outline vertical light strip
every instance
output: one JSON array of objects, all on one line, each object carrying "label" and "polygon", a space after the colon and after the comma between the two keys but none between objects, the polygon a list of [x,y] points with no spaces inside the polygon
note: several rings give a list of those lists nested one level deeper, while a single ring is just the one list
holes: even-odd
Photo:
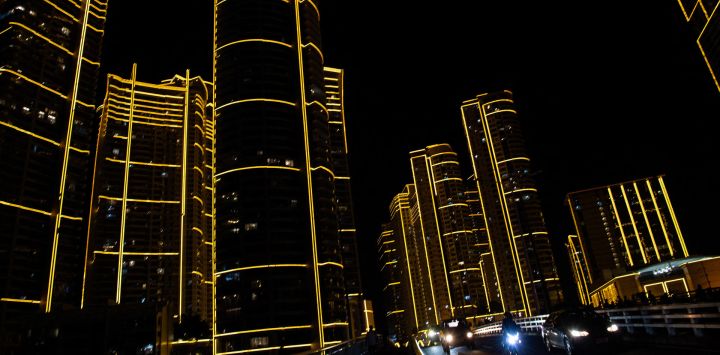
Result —
[{"label": "vertical light strip", "polygon": [[185,270],[184,263],[184,244],[185,224],[187,189],[186,185],[187,179],[187,152],[188,146],[187,142],[188,136],[188,110],[190,103],[189,91],[190,85],[189,69],[186,69],[185,88],[183,130],[182,172],[181,177],[181,200],[180,223],[179,258],[179,292],[178,319],[181,324],[182,320],[184,283],[184,274]]},{"label": "vertical light strip", "polygon": [[298,58],[298,64],[300,77],[301,111],[303,119],[304,138],[305,160],[307,181],[310,224],[312,254],[313,260],[313,268],[316,298],[317,316],[317,324],[319,339],[319,350],[325,346],[324,337],[322,308],[318,263],[318,257],[316,231],[314,215],[314,204],[312,186],[312,176],[311,161],[309,141],[309,124],[307,115],[306,104],[304,68],[302,48],[302,43],[300,13],[300,0],[295,0],[296,41],[297,40],[296,46]]},{"label": "vertical light strip", "polygon": [[[659,176],[658,180],[669,211],[679,240],[683,251],[684,257],[688,257],[688,252],[677,220],[675,215],[674,210],[670,201],[670,198],[667,192],[662,176]],[[720,2],[717,3],[720,4]]]},{"label": "vertical light strip", "polygon": [[121,224],[118,258],[117,279],[116,298],[115,300],[116,304],[120,304],[121,300],[122,274],[122,268],[124,247],[126,215],[127,209],[127,201],[129,174],[129,167],[131,159],[132,127],[133,127],[134,109],[135,91],[137,63],[135,63],[132,68],[130,98],[130,109],[128,117],[128,126],[126,152],[125,161],[124,182],[122,199]]},{"label": "vertical light strip", "polygon": [[450,291],[448,275],[444,254],[442,237],[439,224],[438,215],[437,217],[438,210],[434,199],[435,193],[434,191],[435,181],[431,174],[433,172],[431,167],[430,158],[426,155],[424,158],[425,169],[431,189],[430,193],[432,210],[437,234],[443,269],[443,275],[445,279],[445,283],[451,316],[454,316],[454,308],[452,302],[452,295]]},{"label": "vertical light strip", "polygon": [[218,0],[214,0],[213,33],[213,68],[212,74],[213,78],[212,99],[213,108],[212,112],[213,116],[212,129],[213,134],[212,171],[212,194],[211,198],[212,212],[212,267],[212,286],[212,334],[213,338],[212,351],[213,355],[217,354],[217,311],[216,276],[216,212],[215,207],[216,185],[216,173],[215,160],[216,138],[217,120],[216,109],[217,105],[216,101],[217,81],[217,24],[218,8],[217,6]]},{"label": "vertical light strip", "polygon": [[[420,199],[418,195],[418,188],[416,176],[414,166],[413,169],[413,181],[415,189],[415,195],[418,207],[418,217],[420,221],[421,230],[424,249],[426,261],[428,269],[428,275],[431,292],[431,295],[433,303],[433,309],[437,325],[440,321],[440,318],[435,295],[432,274],[432,268],[429,260],[429,256],[424,225],[423,219],[421,215],[422,211],[420,204]],[[411,160],[411,166],[413,166],[412,159]]]},{"label": "vertical light strip", "polygon": [[[708,58],[700,41],[707,27],[711,21],[715,14],[720,4],[720,1],[718,1],[715,6],[710,16],[708,17],[706,22],[696,40],[696,42],[700,50],[704,60],[711,74],[713,81],[718,89],[720,91],[720,83],[719,83],[712,66]],[[699,3],[702,0],[698,0]],[[707,12],[706,15],[707,18]]]},{"label": "vertical light strip", "polygon": [[490,306],[489,296],[488,292],[487,281],[484,268],[483,265],[482,255],[481,255],[479,260],[478,265],[480,269],[481,277],[483,281],[483,287],[484,293],[486,300],[486,304],[488,315],[491,311]]},{"label": "vertical light strip", "polygon": [[479,109],[485,133],[486,141],[490,154],[489,155],[497,189],[498,189],[500,205],[503,210],[503,218],[508,236],[509,241],[511,248],[511,255],[518,282],[519,289],[523,303],[524,310],[528,313],[527,316],[533,316],[530,307],[522,269],[520,263],[518,250],[515,241],[512,223],[509,219],[510,217],[509,210],[507,207],[507,201],[498,164],[488,118],[484,108],[478,100],[477,105]]},{"label": "vertical light strip", "polygon": [[576,216],[573,207],[572,201],[568,195],[568,204],[576,231],[579,242],[584,258],[583,258],[587,272],[587,276],[590,283],[592,284],[592,278],[589,266],[587,260],[586,254],[583,242],[581,237],[582,235],[581,231],[577,222]]},{"label": "vertical light strip", "polygon": [[109,95],[109,87],[110,77],[108,76],[106,83],[106,89],[105,91],[106,95],[103,107],[103,112],[98,132],[95,155],[95,161],[93,169],[93,174],[91,183],[90,206],[88,218],[87,236],[86,243],[84,265],[83,280],[81,292],[81,304],[80,308],[83,310],[86,285],[86,280],[88,265],[88,260],[90,245],[91,229],[94,213],[93,213],[95,205],[95,184],[97,173],[98,162],[100,154],[100,144],[101,138],[104,133],[103,127],[106,127],[108,119],[108,111],[107,111]]},{"label": "vertical light strip", "polygon": [[[481,206],[486,233],[488,238],[488,242],[490,249],[490,254],[493,262],[493,266],[495,273],[495,278],[498,286],[501,304],[504,312],[506,309],[502,290],[500,277],[498,273],[495,256],[491,235],[490,226],[489,226],[484,205],[483,197],[481,192],[480,185],[478,178],[478,169],[476,165],[475,156],[468,126],[463,107],[461,107],[461,114],[469,151],[471,156],[471,161],[473,168],[473,177],[475,181],[478,193],[478,198]],[[486,286],[486,293],[488,290]]]},{"label": "vertical light strip", "polygon": [[637,198],[638,198],[646,225],[646,227],[649,233],[652,243],[658,262],[662,261],[654,236],[646,210],[644,206],[643,200],[640,194],[637,183],[633,181],[633,185],[635,192]]},{"label": "vertical light strip", "polygon": [[340,82],[339,80],[341,107],[341,115],[343,130],[343,134],[345,149],[345,155],[349,152],[347,140],[345,116],[344,95],[344,70],[340,70]]},{"label": "vertical light strip", "polygon": [[65,141],[59,193],[59,204],[58,211],[55,217],[55,222],[53,232],[53,239],[46,301],[45,306],[45,312],[50,312],[52,308],[52,302],[54,286],[55,271],[57,260],[57,252],[59,241],[59,232],[63,211],[65,187],[69,162],[69,153],[71,148],[72,132],[74,124],[75,111],[78,100],[77,99],[82,66],[82,60],[84,53],[85,40],[91,0],[86,0],[83,12],[83,20],[79,45],[76,55],[75,73],[70,104],[70,110]]},{"label": "vertical light strip", "polygon": [[630,263],[631,268],[634,264],[631,252],[630,252],[626,236],[624,232],[624,228],[620,218],[619,210],[618,212],[615,201],[612,192],[611,187],[607,187],[608,196],[609,196],[613,210],[622,238],[623,243],[625,247],[629,263]]},{"label": "vertical light strip", "polygon": [[414,290],[414,286],[412,282],[412,272],[410,264],[409,255],[407,247],[407,243],[405,231],[402,202],[402,197],[398,201],[398,205],[400,217],[402,234],[404,245],[406,258],[406,262],[408,270],[408,278],[410,287],[411,295],[413,306],[413,312],[415,320],[415,324],[416,328],[419,327],[417,314],[417,310],[415,302]]},{"label": "vertical light strip", "polygon": [[673,248],[671,243],[665,226],[665,222],[662,217],[658,206],[656,198],[649,179],[646,179],[646,184],[652,200],[658,220],[664,235],[670,254],[671,258],[673,257],[674,253]]},{"label": "vertical light strip", "polygon": [[620,184],[620,187],[630,219],[633,230],[638,243],[638,247],[641,253],[642,258],[644,263],[647,265],[648,261],[644,248],[645,250],[644,244],[639,234],[637,227],[629,201],[623,184]]},{"label": "vertical light strip", "polygon": [[[579,243],[580,241],[579,236],[575,236],[569,235],[568,238],[569,243],[572,249],[574,259],[577,259],[578,266],[576,268],[576,273],[579,268],[578,278],[581,278],[582,284],[578,283],[578,287],[582,290],[583,285],[584,287],[584,293],[587,298],[587,303],[585,303],[585,298],[582,302],[586,304],[590,304],[589,291],[587,285],[587,280],[585,272],[582,268],[582,263],[580,262],[580,258],[577,253],[577,249],[572,241],[572,237],[578,238]],[[587,255],[583,252],[583,260],[587,263],[586,258],[587,260]],[[589,269],[588,272],[589,275]]]}]

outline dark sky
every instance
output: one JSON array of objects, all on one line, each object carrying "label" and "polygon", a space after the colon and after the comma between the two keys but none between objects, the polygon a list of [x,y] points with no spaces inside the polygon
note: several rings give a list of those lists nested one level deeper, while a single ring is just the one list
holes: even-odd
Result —
[{"label": "dark sky", "polygon": [[[528,1],[448,1],[444,2],[323,0],[320,5],[326,65],[346,68],[345,101],[356,216],[364,275],[371,295],[378,296],[375,245],[381,224],[389,218],[387,208],[392,196],[411,180],[408,152],[435,143],[450,143],[459,154],[468,176],[470,171],[458,104],[481,92],[508,89],[514,92],[530,155],[536,169],[547,222],[562,275],[568,277],[563,242],[572,229],[564,197],[570,191],[666,173],[666,183],[689,248],[692,254],[719,254],[718,237],[708,228],[718,196],[717,175],[711,175],[717,162],[718,144],[712,122],[720,112],[720,97],[675,0],[561,2]],[[132,62],[139,62],[138,80],[158,81],[188,69],[211,80],[212,3],[208,1],[155,1],[125,0],[110,2],[103,62],[104,71],[128,76]]]}]

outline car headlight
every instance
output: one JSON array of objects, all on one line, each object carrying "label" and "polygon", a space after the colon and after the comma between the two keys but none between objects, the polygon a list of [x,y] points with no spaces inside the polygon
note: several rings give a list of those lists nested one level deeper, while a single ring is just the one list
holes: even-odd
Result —
[{"label": "car headlight", "polygon": [[508,334],[507,337],[507,343],[511,345],[514,345],[518,343],[519,341],[519,333],[514,333],[516,334]]},{"label": "car headlight", "polygon": [[449,343],[453,341],[453,336],[450,334],[446,335],[445,337],[446,343],[447,341]]},{"label": "car headlight", "polygon": [[574,330],[570,330],[570,335],[574,337],[582,337],[587,336],[590,334],[586,331],[582,330],[578,330],[572,329]]},{"label": "car headlight", "polygon": [[473,333],[468,331],[466,334],[467,338],[472,338],[473,334]]},{"label": "car headlight", "polygon": [[430,330],[428,333],[429,337],[435,337],[437,334],[438,333],[433,330]]},{"label": "car headlight", "polygon": [[618,326],[615,324],[611,324],[608,328],[607,326],[607,331],[610,332],[615,332],[619,330]]}]

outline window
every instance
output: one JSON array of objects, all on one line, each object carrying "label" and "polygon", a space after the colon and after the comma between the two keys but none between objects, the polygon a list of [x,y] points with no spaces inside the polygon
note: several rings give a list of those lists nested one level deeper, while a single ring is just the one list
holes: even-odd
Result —
[{"label": "window", "polygon": [[244,227],[245,231],[250,231],[257,230],[258,226],[258,224],[257,222],[253,222],[251,223],[246,223]]}]

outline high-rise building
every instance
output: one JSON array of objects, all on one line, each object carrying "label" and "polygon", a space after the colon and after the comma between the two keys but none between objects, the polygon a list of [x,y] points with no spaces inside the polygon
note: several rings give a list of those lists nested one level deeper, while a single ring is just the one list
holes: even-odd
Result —
[{"label": "high-rise building", "polygon": [[526,149],[511,91],[479,94],[476,98],[462,102],[461,112],[481,205],[483,217],[496,270],[502,310],[532,315],[548,312],[562,297],[561,290],[539,199]]},{"label": "high-rise building", "polygon": [[378,241],[380,270],[384,281],[383,290],[387,311],[386,316],[391,334],[398,336],[409,334],[412,329],[422,329],[429,325],[439,324],[439,318],[431,282],[430,266],[427,251],[427,243],[421,231],[419,213],[417,206],[414,185],[408,183],[402,191],[394,197],[389,206],[390,222],[383,226],[383,230]]},{"label": "high-rise building", "polygon": [[0,162],[0,326],[0,348],[13,328],[10,322],[21,320],[28,313],[80,306],[80,302],[89,183],[95,128],[95,93],[107,3],[97,0],[56,2],[44,1],[11,0],[0,2],[0,154],[3,158]]},{"label": "high-rise building", "polygon": [[327,99],[327,108],[329,119],[331,152],[335,186],[335,194],[337,202],[338,226],[345,284],[345,289],[348,305],[350,332],[353,338],[359,336],[368,329],[369,325],[364,314],[364,306],[368,300],[363,300],[363,293],[360,275],[360,270],[354,214],[351,192],[351,182],[348,158],[347,130],[345,122],[344,107],[344,71],[340,69],[324,67],[324,88]]},{"label": "high-rise building", "polygon": [[718,90],[720,90],[720,84],[717,77],[720,76],[720,15],[717,11],[720,1],[716,0],[677,0],[685,20],[697,36],[696,42],[704,60],[710,72],[712,79]]},{"label": "high-rise building", "polygon": [[129,80],[112,74],[108,76],[98,136],[93,178],[82,307],[90,308],[115,305],[154,303],[168,306],[172,316],[182,322],[185,317],[194,316],[210,324],[212,317],[212,155],[213,127],[211,106],[207,102],[213,86],[197,77],[177,75],[161,84],[146,83],[136,80],[136,65]]},{"label": "high-rise building", "polygon": [[590,303],[592,291],[614,277],[656,263],[688,257],[688,252],[662,176],[657,176],[583,190],[569,193],[566,200],[576,229],[576,234],[569,236],[567,245],[580,297],[586,303]]},{"label": "high-rise building", "polygon": [[478,234],[473,230],[465,195],[465,183],[462,177],[457,155],[448,144],[437,144],[409,153],[421,224],[421,229],[428,244],[427,250],[430,263],[430,270],[438,315],[441,321],[455,316],[463,318],[477,315],[480,309],[485,309],[486,301],[482,275],[479,265],[480,259]]},{"label": "high-rise building", "polygon": [[331,139],[319,21],[321,13],[313,0],[270,1],[238,0],[215,2],[214,70],[216,139],[216,246],[214,343],[217,353],[245,351],[302,351],[339,343],[348,338],[348,314],[339,230]]},{"label": "high-rise building", "polygon": [[477,242],[476,247],[471,251],[478,254],[479,265],[485,292],[485,302],[479,302],[478,309],[479,316],[494,315],[502,312],[502,308],[500,300],[500,290],[498,287],[495,265],[483,216],[483,208],[474,179],[472,177],[466,181],[465,202],[468,206],[468,215],[472,231],[476,234]]}]

